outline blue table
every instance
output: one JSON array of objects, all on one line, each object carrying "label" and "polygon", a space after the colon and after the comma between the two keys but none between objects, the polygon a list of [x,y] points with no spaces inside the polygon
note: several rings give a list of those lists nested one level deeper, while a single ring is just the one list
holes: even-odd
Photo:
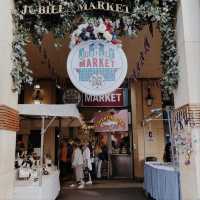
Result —
[{"label": "blue table", "polygon": [[152,162],[146,162],[144,168],[144,188],[146,192],[150,194],[151,197],[157,200],[180,200],[180,185],[179,172],[177,172],[174,168],[170,166],[166,166],[158,163]]}]

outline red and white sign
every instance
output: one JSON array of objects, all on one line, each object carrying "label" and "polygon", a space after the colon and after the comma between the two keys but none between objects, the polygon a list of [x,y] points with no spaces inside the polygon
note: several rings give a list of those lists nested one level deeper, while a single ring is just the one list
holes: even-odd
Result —
[{"label": "red and white sign", "polygon": [[84,107],[123,107],[127,106],[128,96],[127,91],[128,93],[127,89],[121,88],[119,88],[113,92],[109,94],[98,96],[93,96],[84,94],[82,95],[82,99],[81,106]]},{"label": "red and white sign", "polygon": [[90,40],[92,41],[83,42],[73,48],[68,57],[67,62],[67,69],[70,79],[76,88],[77,88],[85,94],[97,96],[107,94],[112,92],[118,88],[122,83],[126,77],[128,65],[127,64],[127,59],[123,49],[117,46],[102,40],[94,40],[96,41]]},{"label": "red and white sign", "polygon": [[95,132],[124,132],[128,131],[128,110],[122,110],[118,111],[114,112],[116,113],[107,112],[97,113],[94,118]]}]

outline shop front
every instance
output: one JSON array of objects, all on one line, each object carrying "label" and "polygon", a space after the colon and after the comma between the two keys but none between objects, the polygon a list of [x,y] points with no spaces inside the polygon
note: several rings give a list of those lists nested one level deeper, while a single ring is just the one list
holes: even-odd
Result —
[{"label": "shop front", "polygon": [[133,159],[132,142],[132,131],[130,115],[131,116],[129,97],[128,99],[128,88],[119,88],[111,93],[106,95],[98,96],[82,95],[82,101],[80,104],[80,109],[82,113],[94,127],[93,133],[95,138],[94,142],[94,146],[98,146],[102,147],[106,146],[107,154],[107,158],[106,162],[107,168],[106,173],[104,170],[104,176],[107,178],[124,178],[129,179],[133,178],[133,172],[132,163]]},{"label": "shop front", "polygon": [[[109,173],[109,177],[116,178],[132,178],[132,153],[130,144],[131,138],[132,137],[131,130],[129,130],[128,123],[128,110],[117,110],[115,111],[108,111],[103,113],[99,113],[95,115],[94,120],[95,131],[99,134],[101,139],[105,138],[106,138],[106,143],[108,147],[108,159],[110,168]],[[99,141],[102,142],[101,140]]]}]

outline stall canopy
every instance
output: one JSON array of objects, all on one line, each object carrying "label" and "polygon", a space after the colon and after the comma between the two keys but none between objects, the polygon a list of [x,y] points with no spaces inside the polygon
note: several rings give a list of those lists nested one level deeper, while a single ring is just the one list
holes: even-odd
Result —
[{"label": "stall canopy", "polygon": [[68,104],[56,105],[50,104],[52,105],[44,104],[19,104],[19,107],[18,107],[20,115],[37,116],[38,116],[61,117],[65,118],[68,117],[74,117],[78,119],[82,119],[80,118],[80,114],[77,108],[76,104]]},{"label": "stall canopy", "polygon": [[73,124],[75,124],[75,126],[81,126],[81,125],[83,122],[81,118],[81,116],[77,108],[76,104],[64,104],[60,105],[48,104],[19,104],[18,106],[19,114],[23,116],[32,117],[57,117],[66,119],[65,121],[64,119],[64,124],[70,124],[66,121],[69,120],[73,120]]}]

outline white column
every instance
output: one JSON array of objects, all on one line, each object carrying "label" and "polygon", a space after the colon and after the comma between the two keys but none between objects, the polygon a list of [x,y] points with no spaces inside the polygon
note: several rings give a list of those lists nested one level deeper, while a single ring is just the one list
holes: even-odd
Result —
[{"label": "white column", "polygon": [[[177,41],[179,61],[180,78],[179,83],[178,89],[175,93],[175,107],[179,108],[188,104],[195,104],[200,106],[200,0],[180,0],[179,5],[177,19]],[[188,133],[192,139],[193,152],[191,156],[191,165],[185,165],[185,155],[181,154],[180,159],[180,173],[182,200],[195,200],[200,199],[200,129],[197,127],[191,129]]]},{"label": "white column", "polygon": [[[11,78],[10,73],[12,66],[11,56],[12,48],[13,28],[11,12],[13,7],[13,0],[1,0],[0,11],[0,106],[3,105],[16,109],[17,107],[17,94],[14,94],[11,89],[12,85],[12,81]],[[5,200],[12,199],[14,180],[14,167],[15,153],[16,133],[13,131],[5,130],[1,128],[0,131],[0,199]]]}]

